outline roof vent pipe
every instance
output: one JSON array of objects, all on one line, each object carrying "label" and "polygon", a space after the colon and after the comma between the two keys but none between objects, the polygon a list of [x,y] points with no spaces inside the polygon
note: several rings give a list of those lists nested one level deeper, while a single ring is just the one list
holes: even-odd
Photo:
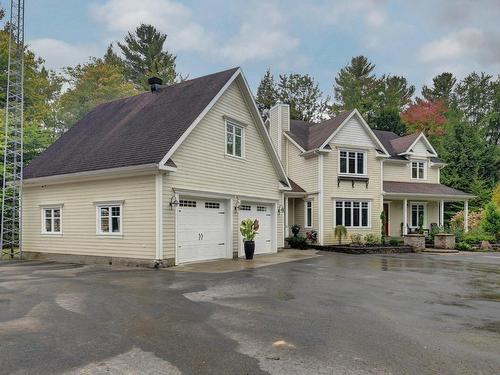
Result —
[{"label": "roof vent pipe", "polygon": [[150,86],[151,92],[154,92],[159,91],[163,82],[162,79],[161,79],[157,77],[152,77],[148,79],[148,83]]}]

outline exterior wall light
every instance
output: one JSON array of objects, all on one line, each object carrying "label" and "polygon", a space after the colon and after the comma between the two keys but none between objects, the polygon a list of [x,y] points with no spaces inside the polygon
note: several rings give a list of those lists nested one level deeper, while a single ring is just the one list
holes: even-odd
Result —
[{"label": "exterior wall light", "polygon": [[176,196],[177,195],[173,195],[170,200],[170,205],[171,209],[176,208],[178,205],[179,207],[179,202]]},{"label": "exterior wall light", "polygon": [[279,204],[277,210],[278,215],[279,215],[283,214],[285,210],[282,204]]},{"label": "exterior wall light", "polygon": [[238,211],[241,205],[241,202],[239,197],[237,196],[234,203],[234,210],[237,211]]}]

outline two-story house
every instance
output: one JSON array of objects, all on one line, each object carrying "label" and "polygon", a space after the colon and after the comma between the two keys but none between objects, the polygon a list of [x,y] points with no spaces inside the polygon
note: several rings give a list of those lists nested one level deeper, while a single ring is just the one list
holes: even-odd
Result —
[{"label": "two-story house", "polygon": [[[292,185],[293,190],[285,193],[285,235],[289,235],[291,225],[298,224],[304,232],[314,230],[318,232],[318,244],[331,244],[335,242],[334,229],[337,225],[345,225],[349,234],[356,233],[363,235],[370,233],[381,235],[382,227],[385,235],[399,237],[422,226],[427,230],[433,223],[444,226],[444,202],[449,201],[463,201],[466,213],[468,208],[468,200],[474,196],[440,184],[440,170],[445,166],[424,134],[418,133],[400,137],[391,132],[372,130],[357,110],[344,112],[333,118],[319,123],[310,123],[290,119],[289,105],[277,103],[269,112],[266,126]],[[382,210],[385,214],[385,222],[380,221]],[[467,220],[464,227],[467,231]]]}]

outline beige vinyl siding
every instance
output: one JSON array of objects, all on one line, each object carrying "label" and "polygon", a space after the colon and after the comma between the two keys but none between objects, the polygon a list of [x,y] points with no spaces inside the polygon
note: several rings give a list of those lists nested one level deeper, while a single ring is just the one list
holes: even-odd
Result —
[{"label": "beige vinyl siding", "polygon": [[360,122],[357,117],[358,116],[353,116],[339,131],[334,138],[334,143],[338,145],[343,145],[353,147],[375,147],[375,144],[369,135],[364,127]]},{"label": "beige vinyl siding", "polygon": [[297,147],[287,140],[289,153],[288,154],[288,176],[301,187],[309,193],[314,193],[318,191],[318,156],[312,156],[306,157],[300,156],[301,152]]},{"label": "beige vinyl siding", "polygon": [[[272,200],[277,204],[281,203],[281,193],[279,189],[279,178],[272,164],[270,155],[264,145],[262,137],[245,101],[237,82],[235,80],[217,102],[175,152],[172,157],[177,166],[177,171],[167,174],[164,180],[164,203],[165,208],[164,227],[164,258],[171,258],[175,257],[175,210],[168,209],[170,200],[175,191],[184,190],[217,193],[233,198],[239,195],[243,201],[245,197],[253,197],[252,201],[258,201],[258,198]],[[245,146],[245,159],[237,159],[225,155],[225,124],[223,116],[227,116],[246,125],[244,132]],[[233,251],[238,249],[238,218],[234,214],[233,221]],[[281,234],[283,230],[283,215],[278,215],[278,227]],[[283,234],[278,236],[278,247],[283,247]]]},{"label": "beige vinyl siding", "polygon": [[411,163],[398,163],[386,161],[384,163],[383,170],[384,180],[387,181],[413,182],[422,183],[440,183],[439,178],[439,172],[438,167],[430,167],[430,161],[427,161],[426,167],[427,169],[427,179],[421,180],[411,179]]},{"label": "beige vinyl siding", "polygon": [[[155,180],[153,174],[133,177],[91,181],[77,183],[40,186],[25,186],[23,192],[23,243],[25,251],[56,253],[63,254],[151,259],[155,259]],[[109,236],[100,236],[96,234],[96,206],[94,202],[104,201],[123,201],[123,236],[119,237]],[[41,205],[54,204],[63,204],[62,213],[62,236],[41,234]]]},{"label": "beige vinyl siding", "polygon": [[381,225],[379,217],[382,210],[381,195],[381,161],[376,158],[378,152],[373,148],[367,150],[367,172],[369,179],[369,184],[367,189],[365,183],[356,181],[354,189],[350,181],[344,181],[340,183],[340,187],[337,187],[338,165],[338,147],[331,143],[332,152],[325,154],[323,171],[324,179],[324,234],[323,239],[325,244],[331,244],[337,241],[334,235],[335,222],[334,217],[335,212],[334,209],[335,200],[364,199],[371,202],[371,215],[370,219],[371,227],[366,229],[358,228],[348,229],[348,236],[353,233],[358,233],[364,235],[368,233],[380,234]]},{"label": "beige vinyl siding", "polygon": [[412,149],[415,156],[422,157],[426,157],[430,156],[426,146],[422,140],[419,140]]},{"label": "beige vinyl siding", "polygon": [[[401,224],[403,221],[403,200],[390,200],[389,207],[389,221],[390,225],[389,232],[390,236],[394,236],[396,237],[401,236]],[[426,204],[427,208],[427,215],[425,225],[424,223],[425,228],[429,228],[432,223],[439,224],[439,201],[421,201],[414,199],[413,200],[409,198],[408,203],[407,217],[408,223],[411,227],[411,203],[418,202],[422,202]]]}]

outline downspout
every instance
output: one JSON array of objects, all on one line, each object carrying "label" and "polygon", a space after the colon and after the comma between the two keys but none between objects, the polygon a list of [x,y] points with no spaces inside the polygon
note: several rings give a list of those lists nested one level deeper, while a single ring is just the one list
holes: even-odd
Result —
[{"label": "downspout", "polygon": [[155,197],[156,209],[155,232],[156,236],[155,243],[155,260],[153,265],[155,269],[163,266],[163,173],[159,172],[155,176]]},{"label": "downspout", "polygon": [[318,162],[319,166],[318,177],[318,205],[319,227],[319,236],[318,240],[320,245],[323,245],[323,237],[324,239],[323,230],[323,159],[324,155],[323,154],[319,154],[319,158]]}]

